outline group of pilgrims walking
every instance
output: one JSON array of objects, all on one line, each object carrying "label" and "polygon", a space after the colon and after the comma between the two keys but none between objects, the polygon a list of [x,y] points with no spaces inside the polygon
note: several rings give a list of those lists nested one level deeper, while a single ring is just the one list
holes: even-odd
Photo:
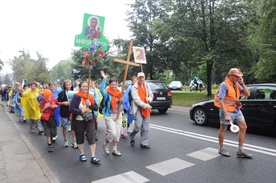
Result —
[{"label": "group of pilgrims walking", "polygon": [[[61,84],[55,82],[42,85],[36,82],[32,82],[27,84],[15,82],[13,86],[6,86],[1,88],[2,101],[5,101],[11,113],[15,113],[19,118],[19,122],[30,124],[30,133],[34,133],[38,129],[38,134],[46,136],[47,150],[51,154],[54,150],[53,145],[57,139],[58,127],[60,127],[64,142],[64,147],[71,147],[80,151],[78,159],[82,162],[88,161],[84,152],[84,146],[86,140],[90,151],[90,162],[94,164],[100,164],[100,159],[96,157],[96,141],[98,140],[97,131],[97,126],[99,122],[99,118],[104,118],[106,127],[105,138],[102,146],[104,153],[108,154],[112,153],[115,157],[123,155],[118,149],[120,138],[127,138],[129,135],[129,142],[131,146],[135,146],[135,137],[140,131],[140,147],[144,149],[150,149],[149,142],[149,128],[151,107],[149,103],[153,100],[153,94],[150,88],[145,82],[145,74],[141,72],[131,78],[132,83],[125,91],[121,91],[118,85],[118,80],[115,78],[109,78],[105,72],[101,70],[102,82],[98,88],[95,82],[89,79],[82,81],[77,81],[73,84],[71,80],[66,80]],[[68,132],[70,132],[72,140],[68,139]],[[109,150],[112,145],[112,151]]]}]

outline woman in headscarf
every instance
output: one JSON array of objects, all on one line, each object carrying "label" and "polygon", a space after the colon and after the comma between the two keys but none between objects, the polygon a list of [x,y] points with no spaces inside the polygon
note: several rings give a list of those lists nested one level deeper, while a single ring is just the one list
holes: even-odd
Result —
[{"label": "woman in headscarf", "polygon": [[47,89],[42,92],[42,93],[44,100],[40,103],[39,108],[40,106],[40,112],[42,113],[41,120],[43,124],[44,128],[44,130],[48,146],[48,152],[53,152],[52,139],[53,137],[57,135],[57,124],[56,119],[54,113],[55,111],[59,106],[58,100],[53,97],[53,93],[48,89]]},{"label": "woman in headscarf", "polygon": [[82,163],[83,162],[87,161],[86,157],[84,153],[84,146],[83,148],[84,140],[84,133],[86,132],[91,154],[91,158],[90,162],[94,164],[99,164],[100,160],[95,156],[96,145],[95,124],[96,122],[95,117],[93,111],[97,111],[98,107],[92,95],[88,93],[88,83],[86,82],[81,82],[79,85],[79,92],[75,93],[70,103],[69,111],[73,114],[72,121],[72,125],[74,125],[74,129],[76,134],[76,139],[78,148],[80,152],[80,156],[79,159]]},{"label": "woman in headscarf", "polygon": [[[103,72],[105,71],[101,71],[101,74],[103,78],[100,88],[101,94],[103,95],[103,99],[102,99],[105,105],[102,110],[102,112],[105,117],[105,121],[108,132],[106,136],[106,139],[103,145],[103,148],[106,154],[109,154],[109,143],[113,141],[113,149],[112,154],[116,156],[121,156],[121,152],[117,149],[119,142],[120,136],[122,129],[122,115],[121,111],[120,114],[118,118],[117,117],[119,102],[123,102],[123,98],[121,98],[121,92],[118,88],[118,80],[112,77],[109,81],[109,87],[105,89],[106,81],[108,76]],[[119,110],[122,111],[122,108]]]},{"label": "woman in headscarf", "polygon": [[39,134],[41,134],[44,132],[42,124],[40,120],[41,115],[39,105],[38,99],[39,93],[39,89],[37,88],[37,84],[36,82],[32,82],[31,85],[31,89],[24,92],[23,93],[21,97],[21,101],[23,109],[24,110],[26,119],[30,120],[30,132],[32,133],[34,132],[34,128],[36,125],[37,123],[37,127],[39,131]]}]

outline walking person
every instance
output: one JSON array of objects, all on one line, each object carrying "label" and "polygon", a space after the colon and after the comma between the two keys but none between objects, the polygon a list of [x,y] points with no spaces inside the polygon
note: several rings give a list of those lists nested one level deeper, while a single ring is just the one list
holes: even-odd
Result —
[{"label": "walking person", "polygon": [[[56,99],[58,99],[58,95],[59,95],[61,89],[58,89],[58,85],[57,82],[55,82],[47,84],[49,85],[49,91],[50,89],[53,94],[53,97]],[[55,109],[55,117],[57,122],[57,126],[59,126],[61,121],[60,111],[60,107],[59,107]],[[54,138],[53,136],[53,142],[55,143],[57,139],[57,134]]]},{"label": "walking person", "polygon": [[[58,95],[58,100],[60,107],[61,124],[63,137],[64,139],[64,147],[68,147],[69,145],[69,143],[67,137],[67,129],[71,131],[71,124],[69,107],[70,103],[68,99],[68,92],[71,91],[72,91],[72,84],[71,80],[65,80],[63,85],[63,89]],[[72,140],[71,146],[77,148],[75,133],[73,130],[72,135],[72,136],[73,142]]]},{"label": "walking person", "polygon": [[131,111],[135,116],[136,121],[135,122],[135,126],[132,133],[130,133],[130,142],[131,146],[135,146],[135,141],[134,139],[136,135],[140,130],[140,137],[141,135],[140,142],[140,147],[146,149],[150,149],[149,142],[149,127],[150,119],[151,105],[149,104],[153,99],[153,95],[152,91],[149,86],[145,83],[145,75],[143,72],[139,72],[137,75],[138,80],[133,86],[131,90],[132,101],[131,102]]},{"label": "walking person", "polygon": [[[104,116],[107,130],[105,141],[103,145],[104,152],[108,154],[110,153],[109,148],[109,143],[113,142],[113,147],[112,154],[116,156],[121,156],[121,152],[118,149],[118,148],[120,137],[122,126],[122,115],[121,111],[117,119],[117,117],[119,102],[123,102],[123,98],[121,98],[121,92],[118,88],[118,80],[114,78],[111,78],[108,83],[109,83],[108,87],[106,88],[105,88],[108,75],[103,72],[105,71],[101,71],[101,76],[102,74],[103,79],[101,83],[100,90],[103,97],[103,103],[106,104],[103,108],[102,112]],[[122,111],[122,109],[119,110]]]},{"label": "walking person", "polygon": [[91,158],[90,162],[94,164],[99,164],[100,160],[95,156],[96,145],[95,130],[95,124],[96,122],[93,111],[97,111],[98,107],[95,101],[93,95],[89,94],[88,83],[86,82],[81,82],[79,85],[79,92],[75,93],[70,103],[70,108],[69,106],[70,111],[73,115],[72,122],[74,124],[74,128],[76,135],[77,145],[80,152],[80,156],[79,159],[82,163],[83,162],[87,161],[86,157],[84,153],[84,135],[86,132],[87,136],[87,139],[89,146],[91,154]]},{"label": "walking person", "polygon": [[39,134],[42,134],[44,131],[42,124],[40,120],[40,117],[41,115],[38,100],[39,93],[39,89],[37,87],[37,83],[35,82],[30,83],[31,89],[23,92],[21,97],[21,101],[23,109],[25,113],[25,117],[30,121],[30,132],[33,133],[35,127],[36,125],[39,131]]},{"label": "walking person", "polygon": [[48,89],[47,89],[42,92],[42,94],[44,99],[43,100],[39,105],[40,111],[42,114],[41,119],[44,129],[44,135],[46,136],[46,140],[48,145],[48,151],[49,153],[53,152],[52,138],[57,135],[57,126],[56,119],[54,113],[55,109],[58,108],[59,104],[57,100],[53,97],[53,93]]},{"label": "walking person", "polygon": [[135,76],[134,75],[131,79],[131,83],[128,87],[123,96],[124,96],[123,107],[127,114],[127,132],[128,134],[132,132],[134,124],[133,122],[134,120],[134,116],[135,115],[131,114],[131,102],[132,98],[131,93],[132,86],[137,82],[137,77]]},{"label": "walking person", "polygon": [[237,156],[239,157],[252,158],[253,156],[245,151],[243,147],[245,139],[247,127],[242,111],[240,109],[242,106],[240,102],[239,103],[240,94],[243,94],[245,96],[249,96],[250,94],[243,80],[243,75],[239,68],[233,68],[228,72],[226,80],[221,83],[215,95],[215,100],[214,105],[219,108],[220,128],[218,134],[219,145],[219,149],[218,153],[224,156],[229,157],[231,156],[229,152],[224,148],[224,139],[225,133],[230,122],[237,123],[240,129],[238,133],[238,146]]}]

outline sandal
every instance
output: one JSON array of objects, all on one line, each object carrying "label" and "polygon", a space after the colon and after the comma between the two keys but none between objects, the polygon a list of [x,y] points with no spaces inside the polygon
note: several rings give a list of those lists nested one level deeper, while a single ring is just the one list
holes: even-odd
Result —
[{"label": "sandal", "polygon": [[87,161],[85,154],[81,154],[79,158],[80,161],[83,162]]},{"label": "sandal", "polygon": [[100,159],[99,159],[94,156],[92,157],[91,158],[90,162],[94,164],[99,164],[100,163]]}]

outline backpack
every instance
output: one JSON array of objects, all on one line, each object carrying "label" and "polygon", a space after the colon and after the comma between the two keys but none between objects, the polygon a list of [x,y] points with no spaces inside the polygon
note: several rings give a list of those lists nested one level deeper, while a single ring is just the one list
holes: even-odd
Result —
[{"label": "backpack", "polygon": [[132,98],[133,100],[131,93],[131,89],[128,94],[130,106],[131,104]]},{"label": "backpack", "polygon": [[104,97],[103,97],[100,103],[99,108],[99,113],[102,114],[103,114],[103,109],[106,105],[107,100],[106,102]]}]

